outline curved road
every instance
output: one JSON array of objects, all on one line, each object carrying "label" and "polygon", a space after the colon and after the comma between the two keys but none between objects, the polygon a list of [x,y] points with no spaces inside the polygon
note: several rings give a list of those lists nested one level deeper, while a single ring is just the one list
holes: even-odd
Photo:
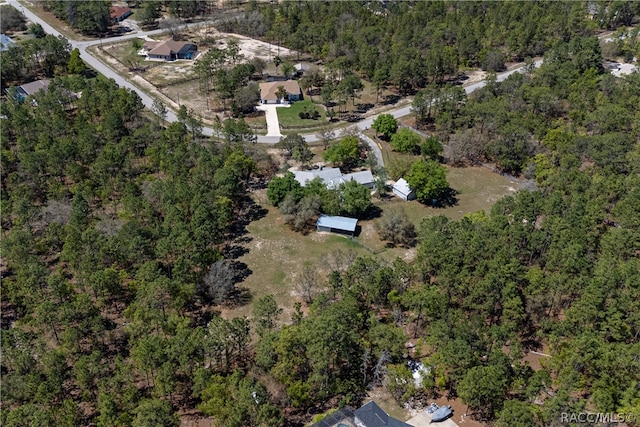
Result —
[{"label": "curved road", "polygon": [[[72,48],[78,48],[85,63],[100,73],[114,80],[119,86],[128,88],[137,92],[143,103],[147,108],[151,109],[153,104],[153,98],[131,82],[124,78],[94,56],[88,51],[89,47],[102,44],[102,40],[80,41],[69,39]],[[57,36],[63,35],[30,10],[24,7],[16,0],[6,0],[7,3],[23,13],[30,21],[39,23],[47,33]],[[111,43],[167,32],[163,29],[142,32],[105,39],[106,43]],[[377,115],[373,115],[353,125],[345,125],[345,127],[355,126],[361,131],[371,127]],[[397,118],[411,114],[411,105],[394,109],[384,112],[390,114]],[[280,141],[280,136],[260,136],[256,137],[258,143],[274,144]],[[513,70],[497,74],[497,81],[502,81],[512,74],[523,71],[525,67],[520,67]],[[468,94],[486,85],[485,80],[464,87],[466,93]],[[379,164],[383,165],[381,152],[377,144],[368,142],[377,157]],[[167,107],[167,114],[165,118],[168,122],[178,121],[175,112]],[[320,140],[317,134],[311,133],[302,135],[307,142],[316,142]],[[212,128],[203,126],[203,135],[212,136],[214,132]],[[539,60],[534,63],[535,67],[539,67],[543,60]],[[206,25],[206,23],[193,25]]]}]

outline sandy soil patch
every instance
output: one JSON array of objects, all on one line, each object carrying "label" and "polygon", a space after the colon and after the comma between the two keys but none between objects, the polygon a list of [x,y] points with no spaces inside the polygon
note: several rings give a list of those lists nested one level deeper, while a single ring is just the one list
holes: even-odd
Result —
[{"label": "sandy soil patch", "polygon": [[471,71],[466,71],[465,74],[468,78],[468,79],[464,81],[464,86],[468,85],[482,81],[486,79],[487,73],[486,71],[477,70],[473,70]]},{"label": "sandy soil patch", "polygon": [[182,80],[191,76],[195,76],[192,71],[195,63],[194,61],[189,61],[185,60],[183,61],[177,61],[170,63],[162,64],[161,66],[153,67],[146,72],[147,78],[154,81],[160,79],[169,82],[178,80]]},{"label": "sandy soil patch", "polygon": [[292,50],[265,42],[259,40],[253,39],[237,34],[220,32],[214,29],[203,28],[199,31],[199,35],[206,37],[212,37],[217,40],[217,48],[223,49],[227,47],[228,40],[233,38],[237,39],[239,43],[240,53],[247,59],[258,57],[266,61],[272,61],[274,56],[278,55],[282,58],[291,57],[298,55],[297,51]]}]

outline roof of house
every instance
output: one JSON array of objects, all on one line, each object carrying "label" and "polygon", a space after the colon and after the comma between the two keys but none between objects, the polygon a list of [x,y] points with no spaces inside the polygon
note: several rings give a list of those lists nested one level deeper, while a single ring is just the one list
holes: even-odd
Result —
[{"label": "roof of house", "polygon": [[306,171],[298,171],[296,170],[292,171],[294,175],[296,180],[304,187],[310,181],[311,181],[317,177],[321,178],[323,181],[328,182],[334,179],[343,176],[339,168],[323,168],[321,169],[317,169]]},{"label": "roof of house", "polygon": [[9,49],[7,48],[14,43],[12,39],[4,34],[0,34],[0,51],[4,51]]},{"label": "roof of house", "polygon": [[368,185],[374,182],[373,174],[368,170],[364,171],[356,172],[348,174],[343,175],[332,179],[327,183],[327,188],[336,188],[340,186],[340,184],[345,183],[352,180],[357,182],[363,185]]},{"label": "roof of house", "polygon": [[379,407],[375,401],[371,401],[354,411],[354,415],[367,427],[411,427],[410,425],[405,423],[390,416],[383,410]]},{"label": "roof of house", "polygon": [[190,49],[197,46],[191,43],[169,40],[161,42],[153,41],[148,41],[144,43],[143,48],[147,50],[149,55],[166,56],[171,56],[172,53],[176,54]]},{"label": "roof of house", "polygon": [[353,232],[355,232],[356,227],[358,219],[339,216],[320,215],[317,222],[317,227],[323,227]]},{"label": "roof of house", "polygon": [[309,427],[336,427],[340,426],[351,427],[355,427],[353,408],[347,406],[325,417],[321,420]]},{"label": "roof of house", "polygon": [[409,186],[407,182],[404,178],[400,178],[393,186],[393,189],[405,195],[408,195],[413,191]]},{"label": "roof of house", "polygon": [[283,86],[287,93],[288,94],[300,94],[301,90],[299,85],[297,81],[293,80],[288,80],[284,81],[279,81],[259,83],[261,99],[266,100],[277,100],[276,93],[279,87]]},{"label": "roof of house", "polygon": [[46,90],[50,83],[50,80],[46,79],[38,80],[21,85],[18,87],[27,95],[31,95],[41,90]]},{"label": "roof of house", "polygon": [[120,20],[120,19],[129,15],[132,14],[132,10],[128,7],[124,6],[111,6],[110,11],[110,17],[114,19]]}]

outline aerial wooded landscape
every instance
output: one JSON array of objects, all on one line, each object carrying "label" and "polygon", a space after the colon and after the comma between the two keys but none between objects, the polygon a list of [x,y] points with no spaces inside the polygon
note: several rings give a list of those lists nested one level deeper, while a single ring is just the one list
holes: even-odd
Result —
[{"label": "aerial wooded landscape", "polygon": [[[375,400],[401,425],[427,426],[418,420],[433,401],[454,408],[447,425],[502,427],[578,426],[601,414],[616,425],[640,425],[640,3],[619,1],[513,2],[419,1],[138,1],[119,4],[132,34],[121,35],[122,23],[111,2],[42,0],[0,5],[0,29],[14,40],[0,49],[1,285],[0,424],[7,427],[46,426],[346,426]],[[268,129],[269,102],[258,84],[279,81],[273,104],[278,136]],[[148,56],[166,38],[183,43],[163,61]],[[154,72],[174,63],[188,71],[174,82],[164,82]],[[91,64],[106,59],[126,84],[121,85]],[[253,57],[239,47],[248,40],[269,50]],[[45,22],[64,35],[45,33]],[[338,229],[347,218],[353,229]],[[615,73],[629,64],[631,72]]]}]

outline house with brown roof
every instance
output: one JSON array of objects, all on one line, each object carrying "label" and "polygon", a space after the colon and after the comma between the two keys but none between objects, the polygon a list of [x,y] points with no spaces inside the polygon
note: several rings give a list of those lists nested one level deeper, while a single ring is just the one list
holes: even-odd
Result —
[{"label": "house with brown roof", "polygon": [[[300,87],[297,81],[293,80],[287,80],[285,81],[277,81],[260,83],[259,87],[260,89],[260,98],[262,104],[277,103],[283,103],[297,101],[302,99],[302,95]],[[283,87],[285,93],[284,97],[279,97],[279,87]]]},{"label": "house with brown roof", "polygon": [[116,23],[122,21],[132,14],[132,10],[128,7],[122,6],[111,6],[110,11],[110,15],[112,22]]},{"label": "house with brown roof", "polygon": [[139,53],[145,56],[150,60],[154,60],[171,61],[179,59],[195,59],[198,53],[196,44],[171,40],[164,41],[149,41],[145,42],[142,49]]}]

